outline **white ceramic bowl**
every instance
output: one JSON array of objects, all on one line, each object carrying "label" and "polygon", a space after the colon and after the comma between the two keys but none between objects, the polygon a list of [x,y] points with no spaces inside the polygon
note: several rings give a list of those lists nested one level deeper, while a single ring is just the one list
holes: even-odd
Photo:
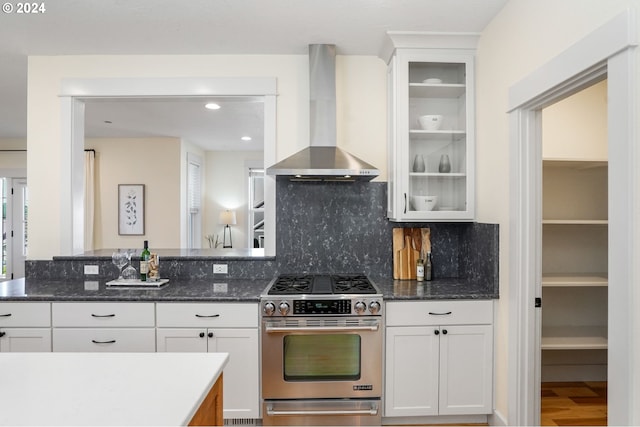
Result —
[{"label": "white ceramic bowl", "polygon": [[438,197],[436,196],[432,196],[426,195],[428,196],[410,196],[410,200],[414,210],[421,211],[430,211],[434,209],[437,203]]},{"label": "white ceramic bowl", "polygon": [[427,130],[439,130],[442,124],[443,116],[441,115],[424,115],[419,117],[419,122],[422,129]]}]

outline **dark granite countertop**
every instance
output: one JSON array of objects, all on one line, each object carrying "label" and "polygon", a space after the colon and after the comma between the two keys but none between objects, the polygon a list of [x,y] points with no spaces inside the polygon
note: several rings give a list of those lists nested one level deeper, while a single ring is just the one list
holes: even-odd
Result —
[{"label": "dark granite countertop", "polygon": [[371,278],[381,290],[385,301],[422,300],[479,299],[498,299],[499,295],[493,290],[493,284],[482,285],[463,279],[453,278],[419,282],[415,280],[398,280],[379,278]]},{"label": "dark granite countertop", "polygon": [[[204,279],[176,279],[159,288],[135,288],[107,287],[104,280],[88,281],[75,279],[69,280],[18,279],[0,283],[0,301],[154,301],[197,302],[216,301],[239,302],[258,302],[260,295],[267,286],[270,280],[264,279],[219,279],[214,280]],[[382,291],[384,299],[388,301],[415,300],[472,299],[495,299],[499,297],[489,286],[484,287],[459,279],[443,279],[420,283],[416,281],[379,278],[372,278]]]},{"label": "dark granite countertop", "polygon": [[77,280],[53,280],[17,279],[11,281],[0,283],[0,301],[145,301],[152,302],[156,301],[189,302],[223,301],[230,302],[257,302],[262,291],[267,287],[269,280],[250,279],[196,280],[174,280],[159,288],[147,288],[107,287],[104,280],[89,281]]}]

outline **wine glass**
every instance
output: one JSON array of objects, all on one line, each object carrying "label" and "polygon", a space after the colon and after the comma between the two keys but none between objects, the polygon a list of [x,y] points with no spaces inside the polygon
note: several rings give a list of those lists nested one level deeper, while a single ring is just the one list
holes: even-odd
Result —
[{"label": "wine glass", "polygon": [[123,274],[122,276],[123,267],[127,265],[129,262],[129,254],[126,252],[117,251],[112,253],[112,263],[118,267],[119,271],[119,276],[117,280],[123,280]]},{"label": "wine glass", "polygon": [[122,275],[124,280],[128,281],[132,281],[138,279],[139,277],[138,273],[135,267],[134,267],[130,264],[124,268]]}]

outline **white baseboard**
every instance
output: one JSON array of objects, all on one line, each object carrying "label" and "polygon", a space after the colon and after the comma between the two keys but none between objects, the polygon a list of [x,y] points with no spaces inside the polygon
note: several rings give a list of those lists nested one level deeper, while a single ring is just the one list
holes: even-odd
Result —
[{"label": "white baseboard", "polygon": [[383,417],[382,422],[382,426],[422,425],[432,425],[455,424],[461,424],[488,423],[488,415],[456,415],[454,416],[428,416],[406,417]]},{"label": "white baseboard", "polygon": [[494,413],[489,415],[488,417],[488,421],[489,425],[493,426],[497,426],[506,427],[508,424],[506,418],[498,411],[494,411]]}]

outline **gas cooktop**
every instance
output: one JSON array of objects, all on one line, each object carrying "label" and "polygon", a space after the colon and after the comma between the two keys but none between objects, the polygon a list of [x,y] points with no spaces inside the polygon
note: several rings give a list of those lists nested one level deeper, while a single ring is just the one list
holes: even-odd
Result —
[{"label": "gas cooktop", "polygon": [[325,295],[338,294],[342,295],[361,294],[379,294],[380,292],[372,282],[363,274],[334,274],[330,275],[302,274],[284,274],[275,278],[266,289],[266,295],[293,295],[318,294]]}]

